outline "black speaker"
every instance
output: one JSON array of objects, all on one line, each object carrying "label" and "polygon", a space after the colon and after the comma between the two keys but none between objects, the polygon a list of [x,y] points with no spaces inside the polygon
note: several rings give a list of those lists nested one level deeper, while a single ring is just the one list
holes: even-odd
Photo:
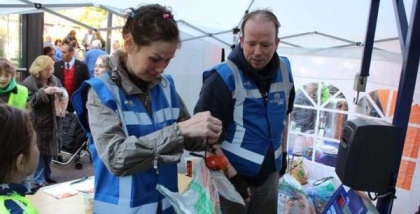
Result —
[{"label": "black speaker", "polygon": [[343,184],[356,190],[374,192],[382,194],[388,192],[388,188],[394,157],[393,151],[396,140],[396,127],[384,121],[359,118],[352,120],[348,120],[343,130],[339,147],[335,170],[339,178]]}]

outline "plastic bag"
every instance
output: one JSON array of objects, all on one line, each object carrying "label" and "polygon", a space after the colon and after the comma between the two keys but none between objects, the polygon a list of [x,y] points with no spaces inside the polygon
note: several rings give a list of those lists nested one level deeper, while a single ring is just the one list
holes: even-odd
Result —
[{"label": "plastic bag", "polygon": [[306,193],[313,203],[317,214],[321,214],[323,210],[333,195],[335,193],[336,189],[333,182],[333,177],[330,177],[326,178],[320,179],[314,182],[313,186],[306,188],[305,191]]},{"label": "plastic bag", "polygon": [[294,177],[300,184],[304,185],[308,183],[308,179],[309,175],[308,170],[307,170],[302,158],[293,158],[291,162],[293,163],[288,165],[290,166],[290,168],[289,173],[290,171],[290,175]]},{"label": "plastic bag", "polygon": [[277,213],[282,214],[280,213],[291,214],[315,214],[315,210],[313,204],[305,193],[301,185],[295,178],[288,174],[286,174],[279,180],[279,187],[278,204]]},{"label": "plastic bag", "polygon": [[238,203],[245,204],[242,198],[232,185],[223,174],[221,171],[214,171],[207,168],[203,160],[201,160],[194,169],[193,175],[193,179],[186,189],[184,193],[180,193],[172,192],[163,186],[161,185],[157,185],[157,190],[167,198],[178,214],[217,214],[221,213],[219,194],[227,199]]},{"label": "plastic bag", "polygon": [[60,93],[58,93],[54,95],[55,97],[54,101],[55,105],[55,115],[58,117],[65,117],[66,113],[67,106],[69,101],[69,97],[68,93],[66,89],[62,87],[60,87],[59,90]]}]

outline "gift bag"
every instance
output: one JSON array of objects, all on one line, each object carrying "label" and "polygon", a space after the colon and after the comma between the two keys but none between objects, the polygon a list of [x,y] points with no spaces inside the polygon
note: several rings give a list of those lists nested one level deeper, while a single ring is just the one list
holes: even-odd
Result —
[{"label": "gift bag", "polygon": [[55,108],[55,115],[58,117],[65,117],[66,113],[67,106],[69,101],[69,97],[68,93],[66,89],[62,87],[59,88],[60,92],[60,93],[55,94],[54,100]]},{"label": "gift bag", "polygon": [[221,171],[214,171],[207,168],[203,160],[200,160],[196,167],[194,168],[193,179],[189,185],[183,193],[172,192],[163,186],[161,185],[157,185],[157,190],[167,198],[178,214],[221,214],[219,194],[229,200],[239,203],[245,204],[242,198],[232,185],[227,179]]}]

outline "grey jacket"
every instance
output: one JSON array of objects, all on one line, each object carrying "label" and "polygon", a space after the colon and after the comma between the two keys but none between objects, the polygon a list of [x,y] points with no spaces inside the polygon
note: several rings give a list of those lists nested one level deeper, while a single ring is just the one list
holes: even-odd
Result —
[{"label": "grey jacket", "polygon": [[[101,159],[110,172],[118,176],[123,176],[135,174],[141,171],[149,169],[153,167],[154,158],[158,155],[160,163],[179,162],[181,155],[182,157],[184,147],[188,150],[204,150],[205,146],[202,139],[183,138],[177,123],[147,135],[138,137],[134,136],[126,136],[120,119],[117,113],[103,104],[94,90],[91,87],[88,92],[86,107],[88,111],[89,125],[98,154]],[[150,114],[151,105],[148,101],[149,91],[144,92],[131,81],[119,61],[118,53],[110,57],[112,72],[117,75],[122,90],[128,95],[137,95]],[[178,122],[186,120],[190,118],[187,108],[181,98],[179,97],[181,104],[181,110]],[[149,89],[160,83],[160,79],[147,85]]]},{"label": "grey jacket", "polygon": [[[58,147],[60,128],[61,119],[56,117],[54,99],[54,95],[47,95],[44,90],[47,86],[43,86],[41,80],[30,74],[21,84],[28,88],[29,96],[29,103],[31,107],[31,120],[33,124],[37,134],[37,144],[41,155],[49,156],[53,156],[57,155],[58,151]],[[62,87],[61,82],[53,74],[49,80],[48,86],[52,86]]]}]

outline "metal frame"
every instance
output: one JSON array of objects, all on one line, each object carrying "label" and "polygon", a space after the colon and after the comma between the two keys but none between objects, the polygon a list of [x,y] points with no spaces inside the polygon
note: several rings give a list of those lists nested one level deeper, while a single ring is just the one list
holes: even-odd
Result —
[{"label": "metal frame", "polygon": [[376,207],[380,213],[391,213],[395,196],[395,189],[402,155],[405,141],[411,108],[418,70],[419,69],[420,53],[420,2],[417,0],[413,0],[413,4],[410,23],[408,26],[406,18],[403,0],[394,0],[394,7],[397,19],[397,24],[399,29],[400,45],[402,49],[403,60],[401,76],[398,91],[396,106],[393,119],[393,123],[397,128],[397,139],[395,147],[395,158],[393,164],[393,171],[390,177],[390,195],[378,199]]},{"label": "metal frame", "polygon": [[[89,29],[96,31],[105,31],[109,32],[109,30],[120,29],[123,27],[121,26],[117,26],[113,27],[108,21],[108,26],[104,28],[95,28],[91,26],[85,24],[76,20],[51,10],[52,8],[79,7],[86,7],[90,6],[94,7],[98,7],[105,10],[109,13],[122,17],[125,17],[120,11],[104,5],[98,5],[91,3],[69,4],[41,4],[33,2],[29,0],[18,0],[26,4],[1,4],[1,7],[13,8],[14,7],[29,8],[34,7],[57,16],[71,22]],[[219,35],[232,32],[234,39],[233,43],[236,43],[235,39],[237,34],[234,29],[238,29],[242,22],[242,18],[236,27],[231,30],[227,30],[218,32],[208,32],[197,27],[189,23],[184,20],[177,20],[178,23],[181,23],[194,30],[198,31],[202,35],[195,36],[181,40],[184,41],[189,41],[197,39],[201,39],[207,37],[212,38],[218,42],[228,47],[233,47],[231,46],[235,44],[231,44],[217,37]],[[285,41],[290,38],[292,38],[309,35],[317,35],[343,42],[347,43],[349,44],[329,47],[327,48],[339,48],[355,46],[363,46],[367,44],[365,43],[352,41],[347,39],[323,33],[315,31],[311,31],[313,32],[308,32],[291,35],[280,37],[282,44],[288,45],[292,47],[303,48],[303,46],[289,42]],[[253,5],[255,0],[251,0],[244,14],[247,14],[249,10]],[[392,41],[387,39],[373,41],[374,43],[379,42]],[[365,51],[369,51],[367,48]]]}]

